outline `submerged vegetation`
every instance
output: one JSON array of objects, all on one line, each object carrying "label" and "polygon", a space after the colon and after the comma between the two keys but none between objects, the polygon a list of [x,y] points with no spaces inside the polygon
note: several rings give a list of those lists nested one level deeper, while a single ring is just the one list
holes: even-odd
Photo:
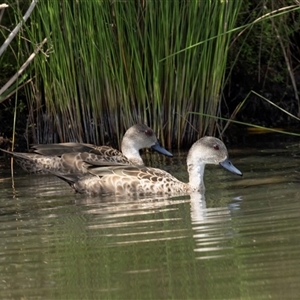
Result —
[{"label": "submerged vegetation", "polygon": [[[299,5],[268,6],[268,1],[263,1],[263,6],[250,1],[203,1],[199,0],[185,1],[162,1],[156,0],[134,1],[83,0],[73,1],[55,1],[49,0],[28,2],[20,0],[16,2],[8,1],[9,6],[5,11],[10,10],[5,22],[9,24],[13,15],[16,25],[30,5],[34,7],[27,22],[23,24],[16,38],[0,58],[0,63],[4,66],[11,65],[12,75],[23,66],[23,71],[12,84],[0,90],[0,104],[8,106],[14,94],[16,113],[25,104],[19,99],[26,99],[28,115],[25,132],[27,141],[37,143],[75,141],[103,144],[109,140],[117,147],[125,130],[135,123],[145,123],[154,129],[165,147],[180,147],[190,144],[203,135],[220,135],[226,124],[221,117],[236,115],[239,103],[244,100],[224,102],[224,94],[229,100],[234,89],[233,79],[239,74],[234,68],[246,73],[244,81],[253,80],[257,58],[257,27],[262,37],[267,31],[266,40],[260,39],[259,54],[264,56],[262,66],[267,68],[266,77],[259,80],[265,83],[275,56],[281,65],[290,67],[286,73],[296,100],[298,96],[297,86],[291,62],[297,60],[291,54],[287,37],[293,37],[297,29]],[[0,18],[2,35],[6,40],[9,31]],[[278,72],[275,80],[283,81],[282,72]],[[274,54],[267,58],[270,44]],[[284,26],[291,21],[293,27]],[[287,19],[287,15],[292,16],[292,21]],[[25,87],[16,93],[19,87]],[[273,38],[275,32],[277,40]]]}]

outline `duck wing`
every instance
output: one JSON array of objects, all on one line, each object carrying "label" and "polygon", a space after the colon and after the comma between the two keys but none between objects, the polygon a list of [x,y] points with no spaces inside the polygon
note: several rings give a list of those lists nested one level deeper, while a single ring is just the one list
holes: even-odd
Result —
[{"label": "duck wing", "polygon": [[66,153],[80,152],[84,152],[93,153],[98,155],[109,156],[123,156],[123,154],[119,151],[118,150],[108,146],[99,146],[91,144],[78,143],[74,143],[70,142],[71,143],[62,143],[46,144],[42,144],[34,145],[31,147],[35,153],[42,154],[40,155],[55,156],[60,156]]}]

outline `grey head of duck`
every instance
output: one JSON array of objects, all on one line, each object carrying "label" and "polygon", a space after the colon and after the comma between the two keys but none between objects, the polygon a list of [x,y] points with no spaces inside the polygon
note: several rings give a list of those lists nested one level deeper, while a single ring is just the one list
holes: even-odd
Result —
[{"label": "grey head of duck", "polygon": [[173,157],[171,153],[161,146],[155,134],[151,128],[144,124],[135,124],[128,129],[125,133],[121,145],[121,150],[124,156],[125,156],[129,159],[131,163],[138,165],[144,165],[143,161],[140,155],[139,150],[146,148],[151,148],[157,152],[166,156]]},{"label": "grey head of duck", "polygon": [[206,164],[210,164],[221,165],[222,167],[235,174],[242,176],[242,172],[235,167],[229,159],[228,153],[227,149],[225,145],[221,140],[214,137],[209,136],[205,136],[200,139],[193,144],[189,151],[187,159],[187,165],[189,176],[189,186],[192,191],[199,191],[205,189],[204,182],[204,173]]}]

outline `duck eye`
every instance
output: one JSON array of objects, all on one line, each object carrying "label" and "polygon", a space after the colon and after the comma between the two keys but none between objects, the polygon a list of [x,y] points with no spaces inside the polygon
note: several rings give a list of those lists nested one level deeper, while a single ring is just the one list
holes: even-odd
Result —
[{"label": "duck eye", "polygon": [[218,145],[214,145],[213,147],[215,150],[219,150],[219,146]]},{"label": "duck eye", "polygon": [[148,136],[152,136],[153,135],[153,131],[149,129],[147,129],[146,131],[145,129],[145,134]]}]

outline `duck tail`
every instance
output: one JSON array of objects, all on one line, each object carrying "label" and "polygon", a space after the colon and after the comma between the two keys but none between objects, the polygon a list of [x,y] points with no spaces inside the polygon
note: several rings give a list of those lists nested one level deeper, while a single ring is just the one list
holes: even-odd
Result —
[{"label": "duck tail", "polygon": [[31,154],[26,153],[14,152],[6,150],[0,148],[1,151],[17,158],[25,159],[27,160],[31,160]]},{"label": "duck tail", "polygon": [[13,157],[16,163],[24,170],[31,173],[41,174],[45,174],[49,173],[47,164],[47,160],[44,159],[46,158],[39,155],[40,154],[30,153],[26,153],[14,152],[2,149],[0,149],[3,152]]},{"label": "duck tail", "polygon": [[73,186],[76,181],[78,181],[78,176],[74,174],[67,174],[51,173],[60,179],[66,182],[71,186]]}]

